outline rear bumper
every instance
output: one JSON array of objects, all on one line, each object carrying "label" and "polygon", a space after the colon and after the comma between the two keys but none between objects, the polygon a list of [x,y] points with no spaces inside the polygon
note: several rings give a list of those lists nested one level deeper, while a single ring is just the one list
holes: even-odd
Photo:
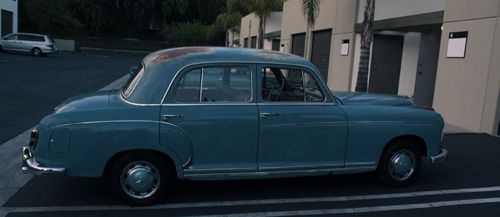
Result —
[{"label": "rear bumper", "polygon": [[442,148],[440,151],[440,153],[436,155],[430,157],[429,161],[431,164],[435,164],[443,162],[447,159],[448,155],[448,151],[446,149]]},{"label": "rear bumper", "polygon": [[42,50],[42,53],[46,54],[50,54],[57,53],[58,51],[58,49],[56,47],[52,48],[48,47],[44,47],[40,50]]},{"label": "rear bumper", "polygon": [[63,168],[53,167],[45,167],[38,162],[36,161],[35,157],[32,153],[31,148],[26,146],[22,148],[22,171],[24,174],[31,173],[29,174],[40,175],[64,175],[67,169]]}]

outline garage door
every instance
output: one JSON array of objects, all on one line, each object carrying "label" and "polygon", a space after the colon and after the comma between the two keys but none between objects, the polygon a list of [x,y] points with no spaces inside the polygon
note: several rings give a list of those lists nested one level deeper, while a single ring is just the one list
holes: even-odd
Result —
[{"label": "garage door", "polygon": [[258,37],[255,36],[251,37],[251,48],[256,48],[257,38]]},{"label": "garage door", "polygon": [[330,54],[330,49],[332,32],[330,28],[327,30],[317,31],[313,32],[312,50],[311,57],[311,61],[319,70],[323,76],[326,81],[328,73]]},{"label": "garage door", "polygon": [[13,13],[9,11],[5,10],[1,10],[1,35],[2,37],[8,34],[12,33],[13,29]]},{"label": "garage door", "polygon": [[292,35],[292,42],[291,53],[296,55],[304,57],[304,52],[305,38],[306,34],[304,33],[300,33],[302,34],[298,34]]}]

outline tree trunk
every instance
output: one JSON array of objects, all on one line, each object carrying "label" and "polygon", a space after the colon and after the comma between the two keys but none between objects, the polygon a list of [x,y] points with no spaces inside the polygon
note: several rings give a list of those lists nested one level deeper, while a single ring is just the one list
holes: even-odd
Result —
[{"label": "tree trunk", "polygon": [[304,52],[303,57],[307,59],[311,59],[308,57],[310,57],[309,46],[310,28],[311,30],[310,26],[312,25],[308,24],[306,26],[306,33],[304,47]]},{"label": "tree trunk", "polygon": [[368,82],[368,73],[370,57],[370,49],[373,38],[373,28],[375,5],[375,0],[366,0],[366,4],[364,13],[363,26],[363,30],[361,36],[361,40],[360,59],[359,64],[357,81],[355,90],[359,92],[367,92]]},{"label": "tree trunk", "polygon": [[264,32],[265,26],[266,16],[262,16],[261,18],[260,16],[259,23],[258,40],[258,44],[257,48],[259,49],[263,49],[264,45]]}]

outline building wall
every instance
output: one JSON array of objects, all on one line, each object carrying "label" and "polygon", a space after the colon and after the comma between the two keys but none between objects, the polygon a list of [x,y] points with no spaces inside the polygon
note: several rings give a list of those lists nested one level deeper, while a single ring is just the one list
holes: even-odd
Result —
[{"label": "building wall", "polygon": [[[349,0],[326,0],[320,2],[320,10],[316,21],[314,25],[306,36],[305,57],[310,59],[312,50],[312,32],[320,30],[332,29],[332,39],[330,50],[330,55],[328,75],[328,85],[330,89],[337,90],[348,90],[350,86],[350,82],[352,71],[352,63],[354,54],[355,46],[354,22],[356,17],[356,13],[357,1]],[[284,52],[291,52],[291,37],[293,34],[304,33],[307,31],[306,19],[301,8],[302,5],[301,0],[286,0],[283,9],[283,16],[281,40]],[[342,40],[350,40],[349,47],[349,52],[348,56],[341,56],[340,52]]]},{"label": "building wall", "polygon": [[[240,39],[240,43],[243,48],[244,44],[244,39],[248,37],[248,45],[250,48],[251,37],[258,37],[259,24],[260,20],[254,13],[250,13],[241,19],[240,33],[239,35]],[[266,19],[264,34],[272,32],[281,30],[282,16],[282,12],[272,12]],[[272,42],[269,40],[264,40],[264,49],[272,49]]]},{"label": "building wall", "polygon": [[[429,13],[444,10],[444,4],[445,0],[382,0],[375,0],[375,20],[381,20],[399,17],[414,15]],[[366,4],[365,0],[358,1],[359,1],[360,6],[358,10],[357,21],[358,23],[362,23],[364,14],[363,13]],[[468,1],[472,3],[476,1],[466,0],[459,0],[462,1]]]},{"label": "building wall", "polygon": [[[434,103],[435,109],[442,114],[447,122],[473,131],[493,133],[497,133],[499,116],[498,112],[500,83],[500,66],[498,65],[500,44],[499,36],[500,32],[499,21],[500,0],[469,1],[463,0],[446,0],[443,30],[437,76]],[[448,45],[448,33],[460,31],[469,31],[465,58],[447,58],[446,53]]]},{"label": "building wall", "polygon": [[[13,31],[14,33],[18,32],[18,1],[4,0],[0,0],[0,9],[6,10],[12,12],[13,14]],[[1,24],[1,15],[0,17],[0,26]],[[0,35],[2,34],[0,31]],[[1,32],[1,27],[0,30]]]}]

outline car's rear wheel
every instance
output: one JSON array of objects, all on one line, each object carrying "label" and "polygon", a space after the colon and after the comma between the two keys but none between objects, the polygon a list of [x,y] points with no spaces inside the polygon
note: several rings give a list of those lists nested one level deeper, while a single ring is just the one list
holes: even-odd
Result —
[{"label": "car's rear wheel", "polygon": [[415,180],[418,175],[420,169],[421,163],[421,158],[420,151],[418,147],[414,142],[407,140],[400,140],[388,148],[383,154],[379,163],[379,166],[377,170],[377,175],[380,181],[388,185],[397,187],[401,186],[405,186],[411,183]]},{"label": "car's rear wheel", "polygon": [[32,54],[35,56],[42,56],[43,54],[41,50],[42,49],[37,48],[33,48],[32,50]]},{"label": "car's rear wheel", "polygon": [[155,154],[144,152],[138,153],[130,153],[125,155],[114,162],[111,168],[109,179],[111,187],[115,194],[122,198],[127,204],[135,206],[141,206],[153,204],[162,199],[166,192],[172,180],[172,177],[166,162],[159,156]]}]

